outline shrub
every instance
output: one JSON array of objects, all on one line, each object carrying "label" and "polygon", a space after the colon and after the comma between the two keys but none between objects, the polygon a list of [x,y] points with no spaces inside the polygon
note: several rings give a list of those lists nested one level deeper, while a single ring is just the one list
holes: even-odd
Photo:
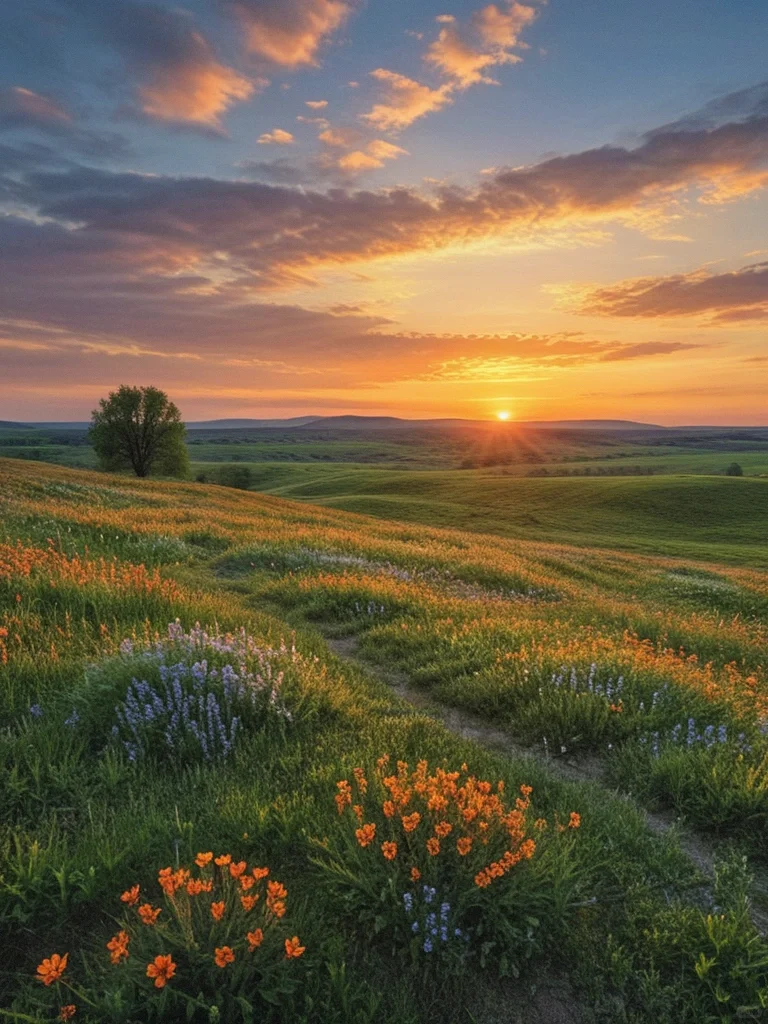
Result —
[{"label": "shrub", "polygon": [[[394,948],[406,952],[423,967],[436,959],[458,961],[478,956],[481,966],[493,964],[501,974],[518,974],[521,961],[537,947],[538,933],[548,916],[562,912],[573,877],[565,883],[557,855],[568,856],[568,844],[581,819],[574,811],[565,824],[532,817],[529,786],[523,785],[514,800],[508,800],[502,781],[494,785],[469,774],[465,764],[460,771],[430,770],[427,761],[420,761],[413,772],[402,760],[390,771],[388,755],[379,759],[372,774],[355,767],[352,780],[339,780],[335,800],[340,819],[338,830],[320,846],[324,853],[316,862],[339,888],[344,906],[374,933],[387,933]],[[549,847],[549,857],[541,858],[540,850]],[[539,860],[539,870],[532,869],[533,860]]]},{"label": "shrub", "polygon": [[234,861],[230,854],[215,856],[211,851],[198,853],[191,867],[164,868],[158,874],[159,892],[143,892],[138,883],[122,893],[123,915],[116,920],[117,931],[105,944],[108,954],[92,965],[80,983],[67,975],[74,970],[67,953],[44,957],[37,969],[37,978],[60,1004],[90,1013],[98,1020],[253,1020],[257,1011],[286,1003],[297,986],[295,962],[306,950],[285,923],[287,891],[282,883],[270,878],[270,869]]},{"label": "shrub", "polygon": [[248,490],[252,483],[252,474],[251,469],[247,466],[243,466],[230,464],[218,467],[216,471],[214,481],[220,485],[239,489]]},{"label": "shrub", "polygon": [[726,468],[726,475],[734,477],[739,477],[743,476],[743,469],[741,465],[737,462],[733,462]]}]

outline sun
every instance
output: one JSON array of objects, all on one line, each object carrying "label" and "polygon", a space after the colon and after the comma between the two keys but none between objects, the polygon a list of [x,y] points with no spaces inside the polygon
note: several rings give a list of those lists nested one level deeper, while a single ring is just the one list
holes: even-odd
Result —
[{"label": "sun", "polygon": [[509,420],[510,416],[509,411],[499,411],[496,415],[498,420],[505,421]]}]

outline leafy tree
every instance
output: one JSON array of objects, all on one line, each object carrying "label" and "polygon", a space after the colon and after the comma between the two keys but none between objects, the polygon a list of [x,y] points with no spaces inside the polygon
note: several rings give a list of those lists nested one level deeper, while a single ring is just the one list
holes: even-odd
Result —
[{"label": "leafy tree", "polygon": [[164,392],[154,387],[133,387],[122,385],[106,399],[100,399],[99,408],[93,411],[89,433],[90,439],[102,467],[109,470],[132,469],[138,477],[146,477],[152,472],[170,476],[186,476],[189,470],[188,456],[185,443],[186,430],[179,411]]},{"label": "leafy tree", "polygon": [[736,462],[732,462],[726,469],[726,475],[730,476],[739,477],[743,476],[743,470],[740,464]]}]

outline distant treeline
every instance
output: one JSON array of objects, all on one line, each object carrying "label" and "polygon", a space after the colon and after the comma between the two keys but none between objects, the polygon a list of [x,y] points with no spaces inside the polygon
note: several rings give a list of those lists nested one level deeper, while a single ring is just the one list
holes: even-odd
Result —
[{"label": "distant treeline", "polygon": [[609,467],[581,466],[573,469],[555,467],[555,468],[538,467],[529,471],[526,475],[530,477],[557,477],[590,476],[649,476],[655,474],[655,467],[645,466],[617,465]]}]

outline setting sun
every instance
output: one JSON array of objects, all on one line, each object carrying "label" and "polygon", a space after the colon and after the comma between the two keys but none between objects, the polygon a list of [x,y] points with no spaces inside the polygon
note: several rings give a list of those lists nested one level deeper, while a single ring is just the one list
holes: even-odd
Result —
[{"label": "setting sun", "polygon": [[510,413],[507,411],[499,411],[496,415],[498,420],[503,421],[508,421],[510,418]]}]

